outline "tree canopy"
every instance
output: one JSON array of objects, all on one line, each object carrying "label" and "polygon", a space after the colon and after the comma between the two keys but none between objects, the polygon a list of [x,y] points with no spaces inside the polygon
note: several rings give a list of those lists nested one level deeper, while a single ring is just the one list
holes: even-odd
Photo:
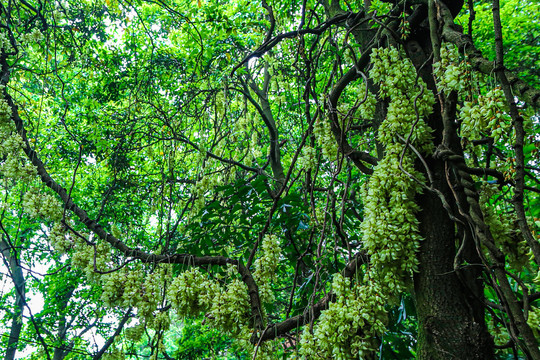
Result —
[{"label": "tree canopy", "polygon": [[0,5],[0,246],[3,261],[0,270],[0,345],[5,359],[188,359],[211,358],[258,359],[539,359],[540,319],[540,118],[540,4],[526,0],[460,1],[422,0],[412,2],[383,0],[348,1],[94,0],[4,0]]}]

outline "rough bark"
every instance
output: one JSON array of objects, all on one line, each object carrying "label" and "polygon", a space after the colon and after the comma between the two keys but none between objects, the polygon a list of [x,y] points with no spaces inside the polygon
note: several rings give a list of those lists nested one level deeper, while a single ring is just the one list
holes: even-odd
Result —
[{"label": "rough bark", "polygon": [[[424,240],[418,255],[421,265],[414,279],[416,308],[418,316],[418,344],[417,353],[418,359],[494,359],[493,343],[486,329],[482,304],[480,300],[483,295],[482,285],[476,279],[475,274],[479,270],[473,267],[463,270],[459,278],[453,264],[456,253],[455,225],[441,204],[439,198],[432,194],[425,194],[419,199],[423,210],[420,214],[421,230]],[[431,163],[438,174],[444,174],[443,163]],[[434,178],[443,187],[445,178]]]},{"label": "rough bark", "polygon": [[[494,359],[493,341],[487,330],[484,317],[483,296],[483,285],[479,278],[481,270],[478,266],[472,266],[459,270],[455,268],[455,259],[460,241],[466,241],[461,255],[470,264],[478,264],[473,242],[456,237],[456,225],[449,215],[438,196],[427,191],[417,199],[422,210],[419,216],[421,233],[424,238],[418,256],[420,262],[419,271],[414,278],[415,303],[418,316],[418,336],[417,359]],[[408,54],[431,91],[435,88],[431,67],[426,63],[432,47],[429,37],[424,35],[429,33],[427,29],[407,43]],[[428,157],[427,163],[433,175],[434,182],[431,186],[438,189],[450,203],[453,196],[447,182],[444,162]],[[434,144],[440,144],[443,140],[444,125],[440,107],[436,106],[434,114],[427,121],[434,131]],[[444,116],[455,116],[455,107],[450,115],[448,105]]]}]

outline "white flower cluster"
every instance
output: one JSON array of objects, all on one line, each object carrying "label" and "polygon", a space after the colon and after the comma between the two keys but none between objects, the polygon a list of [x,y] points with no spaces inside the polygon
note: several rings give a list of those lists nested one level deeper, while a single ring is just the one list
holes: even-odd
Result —
[{"label": "white flower cluster", "polygon": [[536,338],[540,338],[540,308],[539,308],[532,306],[528,314],[528,317],[527,322],[533,331]]},{"label": "white flower cluster", "polygon": [[316,149],[310,146],[304,146],[302,149],[302,154],[298,157],[297,164],[300,169],[313,170],[316,168],[317,164],[317,156]]},{"label": "white flower cluster", "polygon": [[[379,126],[378,140],[388,148],[398,147],[401,151],[403,147],[402,142],[397,135],[404,139],[409,139],[409,143],[424,153],[431,153],[433,149],[431,130],[427,124],[421,119],[426,115],[430,113],[433,105],[433,96],[423,96],[417,102],[417,108],[421,107],[420,118],[418,122],[414,107],[414,95],[412,98],[403,93],[400,97],[392,98],[388,108],[386,120]],[[425,87],[427,95],[432,93]]]},{"label": "white flower cluster", "polygon": [[325,158],[330,161],[335,161],[337,158],[337,146],[336,141],[330,128],[329,121],[323,121],[319,118],[315,123],[314,128],[314,134],[318,144],[322,148],[322,152]]},{"label": "white flower cluster", "polygon": [[20,135],[15,132],[9,133],[0,128],[0,157],[4,157],[4,161],[0,163],[0,172],[7,178],[28,182],[37,174],[37,170],[34,166],[23,160],[21,152],[24,144]]},{"label": "white flower cluster", "polygon": [[260,297],[263,303],[270,303],[274,301],[274,295],[272,289],[272,284],[276,279],[276,271],[281,255],[281,249],[279,245],[279,238],[275,235],[265,235],[263,239],[261,248],[262,252],[261,257],[256,260],[254,264],[255,269],[253,276],[257,283]]},{"label": "white flower cluster", "polygon": [[8,34],[3,31],[0,31],[0,52],[4,51],[6,52],[10,52],[12,47],[9,39]]},{"label": "white flower cluster", "polygon": [[10,124],[10,126],[9,130],[12,131],[14,130],[14,126],[12,125],[10,119],[11,121],[12,110],[7,101],[3,97],[4,86],[1,86],[0,89],[0,125],[3,127],[9,124]]},{"label": "white flower cluster", "polygon": [[496,88],[489,91],[485,96],[480,95],[476,102],[472,101],[465,102],[463,107],[461,108],[459,116],[462,121],[461,128],[461,136],[473,140],[480,139],[487,135],[493,137],[496,142],[504,138],[508,139],[508,135],[512,133],[512,128],[510,116],[505,112],[507,108],[504,93],[500,88]]},{"label": "white flower cluster", "polygon": [[251,135],[251,139],[249,147],[250,147],[252,156],[255,160],[261,157],[262,155],[261,147],[259,145],[258,147],[259,141],[259,136],[257,132],[253,131]]},{"label": "white flower cluster", "polygon": [[[97,244],[95,247],[87,244],[81,239],[76,237],[75,240],[74,251],[71,257],[72,265],[77,268],[81,269],[89,280],[97,282],[101,280],[101,277],[99,273],[95,272],[94,267],[95,262],[95,269],[102,271],[107,271],[111,269],[109,258],[110,254],[110,247],[102,243]],[[82,237],[88,238],[88,234],[81,234]]]},{"label": "white flower cluster", "polygon": [[393,48],[374,49],[371,58],[373,65],[370,74],[374,81],[379,84],[380,88],[379,94],[381,98],[390,98],[386,120],[380,125],[378,139],[387,148],[395,146],[402,148],[402,142],[396,135],[406,139],[419,150],[427,153],[432,151],[433,146],[431,142],[432,137],[431,130],[422,119],[431,114],[435,98],[422,79],[418,78],[413,64],[408,58],[402,59],[397,49]]},{"label": "white flower cluster", "polygon": [[144,331],[145,329],[144,324],[139,324],[125,329],[124,332],[126,339],[135,343],[141,340],[142,336],[144,335]]},{"label": "white flower cluster", "polygon": [[49,240],[54,249],[60,253],[65,253],[73,247],[74,243],[64,227],[60,222],[56,222],[50,232]]},{"label": "white flower cluster", "polygon": [[200,272],[198,268],[193,268],[178,275],[169,286],[167,290],[167,298],[180,316],[195,315],[203,311],[207,311],[211,306],[214,298],[219,290],[218,284],[208,279]]},{"label": "white flower cluster", "polygon": [[44,37],[40,30],[36,28],[34,28],[31,32],[22,34],[20,35],[19,39],[21,43],[26,44],[38,43],[44,40]]},{"label": "white flower cluster", "polygon": [[[87,245],[83,243],[77,239],[74,246],[74,251],[71,257],[71,262],[72,266],[79,269],[84,270],[88,267],[92,270],[90,271],[93,272],[93,263],[94,251],[92,247]],[[85,236],[85,233],[80,235]]]},{"label": "white flower cluster", "polygon": [[493,338],[495,345],[501,346],[502,345],[507,344],[510,339],[510,336],[505,326],[499,322],[497,323],[496,324],[492,317],[488,324],[490,333],[493,337]]},{"label": "white flower cluster", "polygon": [[[410,59],[401,57],[399,51],[395,48],[383,48],[379,49],[373,49],[371,59],[373,66],[369,73],[374,82],[378,83],[380,88],[379,92],[380,98],[389,98],[393,101],[395,99],[403,99],[404,95],[408,95],[412,100],[421,92],[420,87],[414,88],[417,81],[417,73]],[[418,111],[421,115],[432,112],[432,106],[435,102],[433,94],[427,90],[427,87],[421,79],[418,79],[418,85],[422,85],[424,90],[417,102]]]},{"label": "white flower cluster", "polygon": [[375,114],[377,101],[376,96],[372,92],[368,91],[368,94],[366,100],[359,105],[358,110],[359,114],[362,119],[373,119],[373,118]]},{"label": "white flower cluster", "polygon": [[439,90],[447,94],[453,91],[460,92],[467,88],[469,81],[470,66],[464,61],[460,61],[459,54],[456,46],[452,44],[446,43],[441,47],[440,56],[441,54],[441,60],[433,64],[433,70]]},{"label": "white flower cluster", "polygon": [[314,327],[312,333],[306,328],[302,335],[300,353],[304,359],[322,358],[327,359],[361,359],[365,352],[374,350],[375,345],[373,340],[377,334],[381,334],[385,329],[385,324],[388,315],[384,309],[384,300],[380,293],[380,289],[375,285],[351,286],[350,280],[339,274],[335,274],[332,289],[336,296],[336,301],[331,303],[328,309],[323,311],[318,321]]},{"label": "white flower cluster", "polygon": [[168,311],[159,311],[153,318],[153,323],[152,321],[151,327],[155,329],[160,329],[165,331],[169,329],[170,328],[171,320],[170,316]]},{"label": "white flower cluster", "polygon": [[539,269],[536,276],[533,280],[533,281],[536,285],[540,285],[540,269]]},{"label": "white flower cluster", "polygon": [[[220,286],[217,281],[206,279],[203,275],[196,267],[177,276],[170,285],[167,291],[167,299],[177,311],[180,316],[201,314],[201,312],[205,312],[209,322],[221,330],[237,336],[246,331],[249,319],[249,299],[246,285],[238,279],[233,279],[224,287]],[[229,276],[233,274],[234,268],[228,270]]]},{"label": "white flower cluster", "polygon": [[[415,216],[419,208],[414,199],[416,193],[420,191],[419,185],[400,169],[399,165],[401,153],[395,149],[390,148],[385,157],[380,161],[370,179],[365,202],[365,218],[361,225],[364,246],[370,257],[372,276],[378,280],[391,293],[398,293],[403,290],[406,282],[417,268],[418,262],[416,255],[421,239],[418,227],[419,223]],[[414,163],[411,157],[405,156],[402,161],[404,170],[423,180],[423,176],[414,169]]]},{"label": "white flower cluster", "polygon": [[41,217],[49,220],[58,221],[62,218],[63,213],[63,209],[59,202],[51,195],[39,193],[36,189],[32,189],[23,194],[23,207],[26,213],[35,218]]},{"label": "white flower cluster", "polygon": [[7,101],[3,97],[4,86],[0,86],[0,159],[4,158],[0,163],[0,172],[7,178],[27,182],[38,173],[35,167],[22,159],[22,151],[24,143],[20,135],[16,132],[14,124],[11,120],[12,110]]},{"label": "white flower cluster", "polygon": [[154,317],[153,313],[156,309],[162,297],[161,296],[163,284],[163,273],[158,270],[148,275],[143,269],[130,269],[126,267],[121,270],[106,274],[101,275],[100,279],[103,291],[101,297],[105,305],[109,307],[124,307],[122,308],[134,307],[138,309],[138,314],[145,319],[146,324],[151,327],[162,326],[168,327],[170,322],[166,316],[161,313]]},{"label": "white flower cluster", "polygon": [[227,96],[225,91],[220,91],[216,94],[215,99],[215,108],[218,116],[220,116],[220,117],[224,115],[228,107],[228,103]]},{"label": "white flower cluster", "polygon": [[[385,147],[385,156],[375,168],[368,184],[365,203],[365,217],[361,226],[364,246],[371,259],[370,276],[379,282],[384,292],[389,295],[399,293],[419,264],[415,255],[421,239],[415,214],[419,209],[413,198],[422,188],[411,178],[410,174],[423,181],[423,175],[414,169],[414,158],[409,150],[404,148],[403,139],[408,139],[413,146],[426,153],[432,151],[431,130],[422,119],[431,112],[434,101],[434,97],[422,80],[418,79],[419,87],[415,86],[416,78],[416,71],[410,60],[402,59],[396,49],[381,49],[374,52],[372,57],[373,65],[371,76],[380,83],[382,96],[391,96],[387,116],[379,130],[379,139]],[[421,94],[419,88],[425,89]],[[416,112],[414,105],[416,99]]]},{"label": "white flower cluster", "polygon": [[193,209],[195,213],[204,208],[205,203],[205,194],[215,186],[219,184],[218,182],[218,178],[214,176],[210,176],[204,175],[193,187],[192,192],[195,197]]},{"label": "white flower cluster", "polygon": [[250,132],[249,128],[253,123],[256,116],[251,113],[253,112],[247,111],[246,112],[245,116],[241,116],[237,118],[237,120],[234,125],[238,132],[243,132],[247,134]]},{"label": "white flower cluster", "polygon": [[221,288],[221,291],[217,292],[208,315],[211,320],[211,323],[222,330],[227,332],[234,336],[240,334],[248,325],[250,317],[249,312],[250,307],[247,286],[237,278],[227,284],[226,289]]}]

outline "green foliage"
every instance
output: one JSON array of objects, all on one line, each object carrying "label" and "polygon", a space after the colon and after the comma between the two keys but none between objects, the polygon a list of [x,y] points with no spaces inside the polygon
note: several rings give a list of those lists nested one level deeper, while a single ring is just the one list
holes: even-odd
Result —
[{"label": "green foliage", "polygon": [[212,328],[205,324],[200,320],[186,318],[184,323],[181,328],[181,332],[177,340],[177,346],[178,346],[176,358],[183,360],[192,360],[205,358],[220,359],[248,359],[248,355],[234,348],[232,340],[216,329]]},{"label": "green foliage", "polygon": [[[505,54],[505,65],[516,72],[532,86],[538,87],[540,75],[540,53],[538,40],[540,35],[540,6],[536,1],[518,0],[501,0],[501,18],[503,29],[503,43]],[[489,60],[495,60],[495,49],[492,8],[491,3],[484,1],[474,1],[475,16],[472,35],[475,44]],[[470,11],[463,13],[458,19],[464,29],[468,31]]]},{"label": "green foliage", "polygon": [[[27,359],[64,359],[107,358],[192,359],[353,358],[373,357],[405,359],[419,356],[422,343],[414,306],[419,276],[429,273],[431,264],[419,262],[423,242],[435,240],[426,225],[454,221],[449,243],[439,245],[453,254],[443,272],[468,283],[454,290],[464,304],[486,315],[487,326],[501,346],[511,332],[522,336],[498,354],[526,353],[524,331],[517,331],[498,285],[507,280],[515,303],[528,305],[519,311],[533,338],[538,337],[538,303],[527,301],[539,291],[538,265],[531,256],[539,232],[537,114],[520,102],[517,111],[525,117],[524,162],[526,169],[524,201],[519,200],[518,132],[505,93],[492,74],[480,74],[453,45],[442,43],[441,61],[435,63],[423,36],[428,30],[420,25],[407,31],[412,43],[402,37],[408,12],[421,7],[395,7],[391,2],[371,1],[371,12],[364,12],[359,2],[265,1],[175,0],[146,1],[100,0],[41,2],[28,0],[0,6],[0,216],[3,264],[2,277],[10,286],[0,292],[0,329],[4,332],[23,324],[18,347]],[[502,7],[506,64],[531,84],[538,85],[538,5],[520,0],[505,0]],[[493,59],[493,33],[488,3],[475,3],[474,41],[487,57]],[[445,216],[424,214],[427,196],[433,196]],[[24,270],[25,288],[17,294],[13,269]],[[29,305],[18,318],[16,301],[22,295]],[[491,230],[493,243],[481,243],[479,238]],[[478,266],[472,280],[461,273]],[[494,277],[494,269],[504,269],[504,279]],[[494,248],[502,252],[496,261],[489,257]],[[466,171],[473,175],[472,185],[464,183]],[[525,216],[519,215],[515,203],[523,205]],[[455,152],[443,159],[440,149]],[[528,243],[523,228],[532,230]],[[115,338],[109,349],[102,345]],[[469,214],[480,207],[483,214]]]}]

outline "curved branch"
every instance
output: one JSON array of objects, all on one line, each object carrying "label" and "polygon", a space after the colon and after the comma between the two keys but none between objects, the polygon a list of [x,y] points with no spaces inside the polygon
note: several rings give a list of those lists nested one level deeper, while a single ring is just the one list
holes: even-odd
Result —
[{"label": "curved branch", "polygon": [[348,142],[343,129],[340,128],[337,119],[337,104],[340,97],[347,85],[361,77],[361,73],[360,69],[364,69],[368,64],[373,47],[368,47],[354,66],[339,79],[329,95],[328,101],[328,105],[330,108],[331,129],[338,144],[338,146],[341,152],[352,160],[355,165],[363,172],[367,174],[372,174],[373,170],[365,166],[363,162],[373,165],[377,165],[378,159],[365,152],[354,150]]},{"label": "curved branch", "polygon": [[241,79],[241,83],[244,88],[243,90],[237,89],[256,109],[262,118],[269,132],[270,138],[270,154],[269,159],[273,174],[276,180],[278,189],[283,186],[285,176],[281,160],[279,138],[278,131],[269,102],[267,92],[267,85],[271,79],[265,64],[265,85],[262,91],[249,76],[249,85],[257,95],[260,101],[260,104],[249,94],[248,85],[244,79]]},{"label": "curved branch", "polygon": [[[441,5],[441,15],[443,19],[443,29],[442,33],[445,40],[454,44],[468,56],[468,61],[479,71],[485,74],[492,74],[496,69],[494,63],[484,58],[482,54],[475,46],[471,37],[456,29],[449,10],[445,7]],[[502,69],[514,93],[522,100],[528,104],[536,108],[540,107],[540,89],[535,89],[523,80],[507,69]]]},{"label": "curved branch", "polygon": [[270,23],[270,28],[265,39],[265,43],[269,41],[271,38],[275,29],[275,23],[276,25],[273,9],[266,1],[267,0],[262,0],[262,7],[268,12],[268,16]]},{"label": "curved branch", "polygon": [[[184,264],[192,266],[215,265],[222,266],[226,266],[230,264],[238,266],[238,270],[244,282],[248,288],[252,310],[253,325],[256,329],[261,326],[263,322],[260,301],[258,294],[258,288],[249,270],[237,260],[221,256],[195,256],[188,254],[167,254],[163,255],[151,254],[128,246],[114,235],[107,233],[99,223],[89,217],[88,213],[83,209],[76,205],[69,195],[65,188],[58,184],[50,175],[38,155],[31,147],[27,137],[23,122],[18,112],[18,109],[10,95],[5,93],[6,99],[12,110],[12,118],[15,124],[17,131],[22,138],[25,145],[23,150],[30,161],[37,169],[38,175],[43,183],[57,194],[63,202],[65,208],[73,212],[85,226],[102,240],[108,243],[127,257],[132,257],[146,263],[167,263]],[[3,70],[8,68],[4,60],[3,65]]]},{"label": "curved branch", "polygon": [[269,51],[283,40],[289,38],[294,38],[300,35],[308,34],[319,35],[323,33],[332,26],[347,20],[349,17],[358,15],[356,13],[349,12],[337,15],[314,28],[301,29],[280,34],[264,42],[259,48],[248,55],[231,70],[230,77],[241,67],[251,59],[262,56]]},{"label": "curved branch", "polygon": [[[15,358],[18,343],[20,339],[20,334],[24,323],[18,319],[23,317],[26,300],[25,279],[15,251],[12,252],[13,247],[4,240],[4,233],[0,237],[0,255],[2,256],[3,264],[7,269],[15,289],[15,300],[14,304],[15,310],[12,315],[12,324],[10,330],[8,337],[7,345],[5,353],[5,360],[11,360]],[[3,225],[2,230],[4,231]]]},{"label": "curved branch", "polygon": [[[330,302],[335,301],[335,296],[331,291],[318,301],[310,310],[306,309],[303,313],[267,327],[260,337],[254,337],[250,340],[254,345],[261,341],[271,340],[289,332],[294,329],[309,323],[313,317],[318,318],[323,310],[327,309]],[[358,266],[369,262],[369,258],[364,253],[357,253],[354,259],[348,263],[342,271],[342,275],[348,278],[353,277],[356,273]]]}]

